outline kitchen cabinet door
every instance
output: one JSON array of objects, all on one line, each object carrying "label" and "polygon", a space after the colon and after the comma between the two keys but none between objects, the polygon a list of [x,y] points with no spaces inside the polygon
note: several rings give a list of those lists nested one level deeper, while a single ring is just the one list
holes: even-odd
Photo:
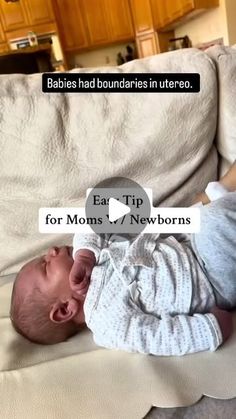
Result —
[{"label": "kitchen cabinet door", "polygon": [[54,10],[56,17],[57,22],[61,41],[65,51],[76,50],[80,49],[85,48],[89,45],[89,42],[84,22],[84,18],[81,0],[73,0],[73,5],[71,0],[54,0],[55,7]]},{"label": "kitchen cabinet door", "polygon": [[136,42],[138,54],[138,57],[141,58],[154,55],[160,52],[158,46],[157,36],[156,32],[151,32],[136,38]]},{"label": "kitchen cabinet door", "polygon": [[24,0],[27,10],[29,17],[30,23],[34,25],[50,22],[55,20],[53,11],[51,3],[51,0]]},{"label": "kitchen cabinet door", "polygon": [[110,28],[111,40],[113,41],[128,40],[134,38],[134,32],[131,14],[128,0],[105,0],[105,4]]},{"label": "kitchen cabinet door", "polygon": [[186,14],[192,12],[192,11],[205,10],[219,6],[219,0],[181,0],[182,6],[183,14]]},{"label": "kitchen cabinet door", "polygon": [[130,0],[131,9],[133,17],[136,35],[140,35],[143,33],[153,31],[153,24],[151,7],[150,2],[149,0]]},{"label": "kitchen cabinet door", "polygon": [[0,24],[0,43],[6,42],[5,34],[4,33],[1,23]]},{"label": "kitchen cabinet door", "polygon": [[219,6],[219,0],[150,0],[152,9],[154,28],[163,30],[163,28],[168,30],[168,26],[172,28],[178,26],[179,22],[181,22],[181,18],[186,15],[186,19],[190,19],[194,12],[195,15],[211,8]]},{"label": "kitchen cabinet door", "polygon": [[4,1],[1,1],[0,3],[1,19],[3,27],[5,31],[9,31],[28,26],[29,24],[27,14],[24,3],[22,3],[22,1],[8,3]]},{"label": "kitchen cabinet door", "polygon": [[179,18],[183,15],[182,0],[165,0],[166,6],[166,10],[167,14],[170,18],[171,21],[173,21]]},{"label": "kitchen cabinet door", "polygon": [[106,8],[106,4],[104,0],[81,0],[83,7],[86,24],[90,41],[90,43],[92,46],[109,43],[111,40],[111,36],[108,19],[109,19]]},{"label": "kitchen cabinet door", "polygon": [[182,7],[183,15],[192,11],[193,11],[196,5],[194,1],[195,0],[181,0],[182,4]]},{"label": "kitchen cabinet door", "polygon": [[171,15],[170,17],[169,12],[167,9],[166,2],[162,0],[150,0],[151,7],[152,11],[154,28],[157,29],[159,29],[167,25],[171,22]]},{"label": "kitchen cabinet door", "polygon": [[0,53],[4,53],[9,51],[9,47],[7,43],[1,43],[0,46]]}]

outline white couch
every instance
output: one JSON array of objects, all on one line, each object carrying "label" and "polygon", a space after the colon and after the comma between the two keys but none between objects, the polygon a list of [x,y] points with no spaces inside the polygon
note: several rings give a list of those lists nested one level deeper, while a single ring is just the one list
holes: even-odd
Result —
[{"label": "white couch", "polygon": [[[199,354],[178,359],[156,358],[96,348],[88,331],[56,346],[42,347],[27,342],[12,330],[8,314],[11,289],[15,274],[23,263],[46,250],[52,244],[71,243],[71,236],[43,235],[38,234],[38,209],[42,206],[81,206],[84,202],[86,189],[111,176],[126,176],[153,190],[154,205],[190,205],[193,195],[204,189],[208,181],[216,179],[218,173],[223,173],[236,156],[236,49],[223,47],[213,47],[205,53],[195,49],[180,50],[128,63],[118,68],[89,69],[88,71],[113,72],[199,72],[201,79],[201,93],[189,94],[160,93],[118,94],[42,94],[40,75],[25,76],[21,75],[1,76],[0,83],[0,296],[0,399],[1,419],[45,419],[64,418],[141,419],[152,406],[177,406],[194,403],[204,394],[222,398],[236,397],[236,373],[233,360],[236,347],[236,336],[214,354]],[[221,377],[221,387],[217,384],[215,363]]]}]

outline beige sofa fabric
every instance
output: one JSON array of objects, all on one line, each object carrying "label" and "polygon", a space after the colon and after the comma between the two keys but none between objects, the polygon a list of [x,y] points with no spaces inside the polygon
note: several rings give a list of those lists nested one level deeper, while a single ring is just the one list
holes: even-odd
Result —
[{"label": "beige sofa fabric", "polygon": [[216,65],[217,70],[219,94],[219,108],[218,119],[217,142],[217,147],[222,159],[220,160],[219,173],[220,176],[224,174],[236,158],[236,48],[221,46],[215,46],[208,49],[207,52],[214,61]]},{"label": "beige sofa fabric", "polygon": [[201,76],[201,92],[193,94],[157,94],[144,93],[128,94],[42,94],[41,89],[41,75],[28,76],[16,75],[0,77],[0,119],[1,123],[0,140],[1,149],[0,158],[0,247],[5,249],[0,259],[0,271],[1,275],[15,272],[26,260],[43,251],[54,242],[59,244],[71,238],[41,235],[38,232],[38,209],[42,206],[81,206],[84,202],[87,187],[94,187],[99,181],[112,176],[125,176],[137,181],[144,187],[153,187],[154,205],[189,205],[193,195],[204,187],[208,181],[216,176],[217,157],[213,143],[216,128],[217,108],[217,86],[214,65],[208,56],[199,50],[191,49],[168,53],[128,63],[120,67],[103,68],[95,71],[107,72],[199,72]]}]

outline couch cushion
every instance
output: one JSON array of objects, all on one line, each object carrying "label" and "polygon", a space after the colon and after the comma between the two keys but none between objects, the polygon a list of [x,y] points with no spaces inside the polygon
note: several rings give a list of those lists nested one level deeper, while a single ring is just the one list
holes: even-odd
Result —
[{"label": "couch cushion", "polygon": [[217,136],[217,147],[222,159],[220,159],[219,176],[223,175],[236,158],[236,82],[236,47],[215,46],[210,48],[206,51],[213,60],[215,61],[218,75],[219,91],[219,110]]},{"label": "couch cushion", "polygon": [[[208,181],[215,179],[217,159],[213,143],[216,128],[217,108],[217,88],[215,67],[208,55],[196,49],[185,49],[134,61],[119,67],[89,69],[90,72],[199,72],[201,77],[201,93],[134,93],[92,94],[88,93],[72,94],[43,94],[41,90],[41,75],[23,75],[1,76],[0,93],[0,119],[1,123],[0,140],[0,247],[4,249],[0,261],[0,273],[5,274],[14,272],[27,260],[42,252],[51,244],[69,243],[70,236],[39,235],[38,230],[38,209],[42,206],[80,206],[84,204],[86,189],[111,176],[125,176],[137,181],[144,187],[153,187],[154,205],[189,205],[193,195],[203,189]],[[83,72],[87,70],[83,69],[72,72]]]}]

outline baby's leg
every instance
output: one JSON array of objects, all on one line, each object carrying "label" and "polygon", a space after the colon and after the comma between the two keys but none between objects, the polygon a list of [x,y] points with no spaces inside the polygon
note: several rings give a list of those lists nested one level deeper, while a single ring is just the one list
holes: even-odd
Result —
[{"label": "baby's leg", "polygon": [[217,304],[223,308],[236,307],[236,192],[232,192],[218,200],[214,201],[200,209],[201,213],[201,232],[197,234],[192,235],[192,242],[193,248],[198,256],[203,261],[206,272],[209,279],[216,291]]}]

